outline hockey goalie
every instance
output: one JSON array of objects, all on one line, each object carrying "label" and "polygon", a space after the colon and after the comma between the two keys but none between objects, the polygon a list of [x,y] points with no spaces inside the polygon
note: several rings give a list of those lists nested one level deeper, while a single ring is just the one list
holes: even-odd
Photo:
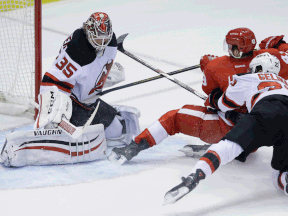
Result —
[{"label": "hockey goalie", "polygon": [[72,35],[65,40],[56,59],[43,77],[38,98],[39,104],[35,104],[39,112],[32,131],[19,131],[6,135],[6,141],[1,152],[1,161],[7,166],[13,166],[63,164],[91,161],[106,158],[106,152],[108,146],[122,146],[130,143],[133,137],[140,133],[139,123],[140,111],[133,107],[117,105],[112,106],[100,99],[98,94],[105,88],[117,84],[125,79],[124,69],[122,65],[114,61],[117,53],[117,42],[110,18],[106,13],[96,12],[91,15],[81,28],[75,30]]}]

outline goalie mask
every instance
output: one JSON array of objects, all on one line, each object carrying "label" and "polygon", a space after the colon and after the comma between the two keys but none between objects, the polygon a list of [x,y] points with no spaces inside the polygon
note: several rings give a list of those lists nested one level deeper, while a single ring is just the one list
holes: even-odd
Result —
[{"label": "goalie mask", "polygon": [[266,52],[256,56],[249,64],[250,72],[255,73],[273,73],[277,75],[279,74],[280,68],[280,63],[279,59],[275,56],[267,52]]},{"label": "goalie mask", "polygon": [[[230,30],[226,36],[224,42],[223,49],[226,53],[228,51],[231,56],[235,58],[240,58],[244,56],[242,55],[253,51],[256,45],[256,38],[254,34],[250,29],[246,28],[235,28],[237,29]],[[239,54],[235,56],[235,51],[233,50],[238,50]]]},{"label": "goalie mask", "polygon": [[113,33],[111,20],[107,14],[102,12],[96,12],[91,15],[85,23],[83,23],[83,27],[85,31],[88,40],[93,47],[98,51],[103,51],[109,43],[111,41]]}]

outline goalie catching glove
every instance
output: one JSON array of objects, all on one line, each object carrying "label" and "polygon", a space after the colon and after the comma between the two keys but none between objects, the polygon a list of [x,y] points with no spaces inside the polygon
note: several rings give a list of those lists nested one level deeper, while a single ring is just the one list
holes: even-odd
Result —
[{"label": "goalie catching glove", "polygon": [[[72,102],[70,98],[67,94],[60,92],[56,86],[53,86],[41,94],[39,94],[38,99],[40,107],[39,110],[37,118],[34,125],[34,129],[48,128],[55,128],[55,124],[58,125],[61,121],[63,117],[67,119],[69,121],[72,115]],[[52,127],[51,126],[50,122],[51,124],[52,122]]]}]

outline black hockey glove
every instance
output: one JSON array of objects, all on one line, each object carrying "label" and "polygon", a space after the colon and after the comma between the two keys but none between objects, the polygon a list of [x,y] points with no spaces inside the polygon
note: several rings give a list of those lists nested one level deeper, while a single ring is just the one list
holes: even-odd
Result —
[{"label": "black hockey glove", "polygon": [[220,97],[221,97],[223,93],[221,89],[219,88],[217,88],[213,90],[209,95],[209,102],[211,106],[215,109],[220,110],[218,106],[218,101]]},{"label": "black hockey glove", "polygon": [[149,143],[145,140],[147,139],[142,139],[139,144],[135,143],[135,141],[133,141],[128,145],[124,147],[120,148],[116,148],[116,147],[112,149],[112,152],[116,153],[119,157],[123,156],[129,161],[134,157],[141,151],[146,149],[149,148]]},{"label": "black hockey glove", "polygon": [[241,120],[246,114],[244,113],[240,113],[233,110],[225,112],[225,118],[229,120],[235,124]]}]

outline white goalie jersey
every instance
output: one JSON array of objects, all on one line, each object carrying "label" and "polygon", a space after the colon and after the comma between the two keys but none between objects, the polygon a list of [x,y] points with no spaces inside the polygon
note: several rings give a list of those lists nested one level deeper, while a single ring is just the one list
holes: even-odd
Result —
[{"label": "white goalie jersey", "polygon": [[257,102],[263,98],[270,95],[288,95],[288,83],[282,78],[272,73],[254,73],[252,74],[248,74],[234,75],[229,78],[229,85],[227,89],[218,101],[218,106],[221,111],[224,112],[237,108],[245,104],[249,113]]},{"label": "white goalie jersey", "polygon": [[[124,70],[116,76],[115,74],[111,73],[113,70],[112,66],[113,66],[117,51],[117,41],[114,32],[110,42],[104,50],[103,54],[99,55],[92,46],[87,39],[83,28],[79,28],[68,38],[64,42],[61,48],[58,56],[55,60],[52,65],[47,71],[44,76],[41,84],[40,93],[45,92],[50,86],[57,86],[60,91],[68,95],[73,94],[80,102],[88,104],[90,103],[94,103],[98,97],[96,95],[101,92],[107,80],[108,87],[124,80],[125,79]],[[119,66],[115,64],[115,70],[119,70]]]}]

